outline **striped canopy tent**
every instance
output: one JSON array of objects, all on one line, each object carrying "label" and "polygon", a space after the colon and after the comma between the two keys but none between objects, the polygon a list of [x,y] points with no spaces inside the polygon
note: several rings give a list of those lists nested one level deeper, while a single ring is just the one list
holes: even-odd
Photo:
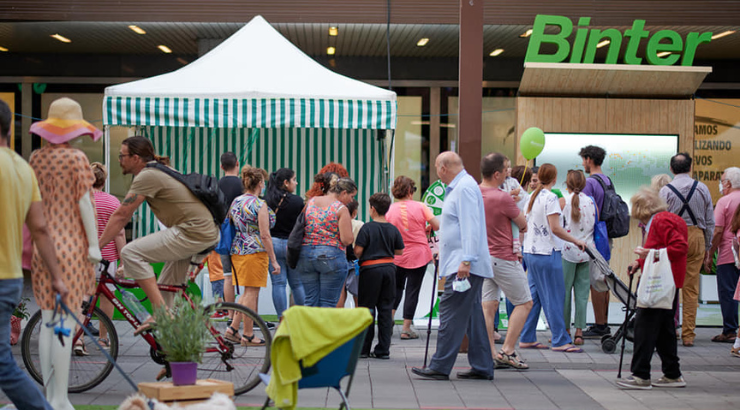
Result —
[{"label": "striped canopy tent", "polygon": [[[110,126],[138,127],[141,132],[153,141],[156,153],[170,157],[173,166],[184,173],[193,172],[219,175],[219,156],[225,151],[235,152],[241,163],[263,168],[270,172],[285,167],[295,169],[299,183],[299,195],[305,194],[318,170],[331,161],[342,163],[359,186],[360,215],[367,217],[367,197],[387,186],[390,175],[387,169],[388,153],[384,152],[385,145],[379,137],[396,126],[396,93],[334,73],[316,62],[287,40],[261,17],[257,16],[236,33],[199,59],[176,71],[158,76],[106,88],[103,109],[107,151],[110,143]],[[145,207],[138,235],[155,230],[153,219]]]}]

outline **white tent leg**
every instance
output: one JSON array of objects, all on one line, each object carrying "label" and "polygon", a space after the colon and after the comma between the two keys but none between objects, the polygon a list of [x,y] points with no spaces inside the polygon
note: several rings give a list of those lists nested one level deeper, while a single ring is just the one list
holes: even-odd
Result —
[{"label": "white tent leg", "polygon": [[[104,149],[103,162],[106,168],[110,171],[110,125],[104,125]],[[109,171],[106,179],[105,186],[105,192],[110,194],[110,173]]]}]

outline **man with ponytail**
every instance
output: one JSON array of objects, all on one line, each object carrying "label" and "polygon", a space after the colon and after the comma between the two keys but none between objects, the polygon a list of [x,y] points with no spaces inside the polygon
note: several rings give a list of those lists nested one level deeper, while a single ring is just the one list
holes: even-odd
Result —
[{"label": "man with ponytail", "polygon": [[[161,294],[156,283],[171,284],[184,284],[191,257],[207,249],[217,242],[219,233],[208,208],[184,184],[161,171],[146,165],[157,160],[152,143],[144,136],[134,136],[123,140],[119,153],[119,161],[124,175],[130,174],[135,176],[131,186],[120,207],[113,213],[100,239],[100,247],[104,246],[111,241],[129,221],[138,207],[146,200],[155,216],[168,228],[138,239],[125,246],[121,252],[125,276],[133,278],[147,295],[154,309],[163,304],[172,305],[174,293]],[[164,261],[165,265],[157,281],[151,263]],[[139,330],[144,330],[149,327],[146,323]]]}]

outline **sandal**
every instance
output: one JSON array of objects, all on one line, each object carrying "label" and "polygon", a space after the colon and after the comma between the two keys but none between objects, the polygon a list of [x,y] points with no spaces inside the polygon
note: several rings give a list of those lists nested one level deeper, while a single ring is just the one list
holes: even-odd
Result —
[{"label": "sandal", "polygon": [[75,355],[78,356],[88,356],[89,354],[83,341],[81,340],[77,340],[79,341],[75,343],[73,350]]},{"label": "sandal", "polygon": [[537,342],[529,344],[522,344],[520,341],[519,348],[522,349],[548,349],[549,347],[539,342]]},{"label": "sandal", "polygon": [[99,338],[98,341],[98,343],[103,349],[108,350],[110,349],[110,343],[109,339],[105,338]]},{"label": "sandal", "polygon": [[553,347],[551,350],[556,352],[569,353],[582,353],[583,351],[582,349],[570,344],[568,344],[561,346],[557,347]]},{"label": "sandal", "polygon": [[407,330],[403,330],[400,334],[400,339],[403,340],[408,340],[417,339],[419,338],[418,334],[411,330],[405,331]]},{"label": "sandal", "polygon": [[711,340],[712,342],[725,343],[734,343],[735,339],[736,338],[734,334],[723,334],[725,333],[714,336]]},{"label": "sandal", "polygon": [[154,319],[150,318],[139,326],[134,332],[134,336],[137,336],[145,332],[151,331],[154,323]]},{"label": "sandal", "polygon": [[244,346],[264,346],[266,343],[264,339],[258,339],[258,341],[254,341],[255,337],[254,333],[252,336],[246,336],[246,335],[241,338],[241,344]]},{"label": "sandal", "polygon": [[529,368],[529,366],[521,360],[519,358],[515,351],[511,354],[506,354],[503,350],[500,350],[495,359],[494,359],[497,365],[501,365],[503,367],[510,367],[521,370],[525,370]]},{"label": "sandal", "polygon": [[577,335],[575,336],[574,337],[573,344],[579,346],[584,344],[584,339],[581,335]]},{"label": "sandal", "polygon": [[736,357],[740,357],[740,348],[733,348],[735,347],[731,348],[731,355]]},{"label": "sandal", "polygon": [[[236,343],[240,343],[242,342],[242,338],[239,334],[238,330],[228,325],[226,331],[222,334],[224,334],[224,338],[232,342]],[[229,331],[230,329],[232,333],[227,332]]]}]

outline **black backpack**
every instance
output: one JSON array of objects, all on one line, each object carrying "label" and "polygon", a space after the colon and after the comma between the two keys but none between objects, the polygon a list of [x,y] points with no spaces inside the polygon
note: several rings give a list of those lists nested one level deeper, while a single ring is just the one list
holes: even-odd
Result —
[{"label": "black backpack", "polygon": [[177,171],[160,163],[148,163],[146,167],[157,169],[161,171],[185,185],[193,194],[197,198],[207,207],[211,214],[216,225],[220,227],[227,216],[229,207],[224,194],[218,186],[218,179],[212,176],[195,173],[184,175]]},{"label": "black backpack", "polygon": [[612,182],[608,187],[601,178],[594,175],[589,177],[598,181],[602,188],[604,193],[603,204],[600,213],[599,220],[605,222],[607,227],[607,233],[609,238],[617,238],[625,236],[629,233],[630,216],[628,206],[616,192]]}]

